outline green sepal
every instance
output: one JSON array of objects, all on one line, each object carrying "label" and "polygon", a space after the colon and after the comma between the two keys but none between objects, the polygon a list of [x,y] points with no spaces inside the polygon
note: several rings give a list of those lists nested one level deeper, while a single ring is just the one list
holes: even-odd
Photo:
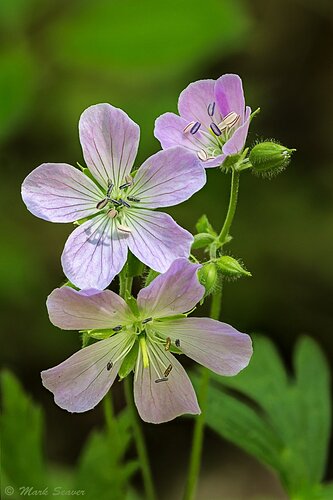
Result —
[{"label": "green sepal", "polygon": [[192,250],[207,247],[214,241],[215,237],[208,233],[200,233],[195,235],[194,236],[194,240],[191,248]]},{"label": "green sepal", "polygon": [[69,287],[74,289],[75,290],[79,291],[80,289],[73,284],[73,283],[68,280],[69,281],[67,281],[61,285],[61,289],[63,287]]},{"label": "green sepal", "polygon": [[179,319],[182,319],[187,317],[187,314],[179,314],[175,315],[166,317],[158,318],[158,321],[164,322],[171,321]]},{"label": "green sepal", "polygon": [[91,330],[87,330],[82,333],[89,335],[88,336],[90,337],[98,340],[102,340],[108,338],[116,333],[113,329],[93,329]]},{"label": "green sepal", "polygon": [[85,167],[81,166],[77,161],[77,163],[81,169],[83,173],[99,187],[102,191],[103,192],[105,192],[105,190],[97,181],[93,176],[89,169]]},{"label": "green sepal", "polygon": [[250,123],[252,122],[253,118],[254,118],[261,112],[261,108],[259,106],[256,110],[251,113],[250,118]]},{"label": "green sepal", "polygon": [[199,219],[196,224],[196,226],[195,226],[198,233],[207,233],[211,235],[215,238],[217,235],[217,234],[214,230],[207,217],[204,213]]},{"label": "green sepal", "polygon": [[138,317],[140,313],[139,310],[137,303],[137,300],[131,295],[127,296],[126,297],[126,302],[130,308],[133,314],[137,317]]},{"label": "green sepal", "polygon": [[144,264],[135,256],[129,250],[128,255],[128,259],[127,264],[128,262],[127,272],[127,276],[130,277],[142,276],[144,269]]},{"label": "green sepal", "polygon": [[184,353],[183,352],[175,346],[173,346],[171,345],[169,350],[171,353],[180,355]]},{"label": "green sepal", "polygon": [[229,170],[237,166],[238,166],[241,156],[241,155],[242,154],[239,153],[235,154],[227,156],[223,163],[221,167],[224,170]]},{"label": "green sepal", "polygon": [[120,369],[118,373],[120,380],[125,378],[128,375],[134,370],[138,354],[139,343],[136,340],[134,344],[130,351],[125,357],[121,365]]},{"label": "green sepal", "polygon": [[89,216],[75,221],[74,220],[73,225],[74,225],[78,226],[83,224],[85,222],[95,217],[98,214],[93,214]]},{"label": "green sepal", "polygon": [[150,269],[146,277],[145,282],[145,287],[147,287],[160,273],[157,272],[152,269]]}]

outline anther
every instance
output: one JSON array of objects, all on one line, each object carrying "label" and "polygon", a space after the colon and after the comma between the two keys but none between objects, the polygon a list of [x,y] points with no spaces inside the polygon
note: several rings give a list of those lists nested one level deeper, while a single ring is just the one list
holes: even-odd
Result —
[{"label": "anther", "polygon": [[212,117],[214,115],[215,107],[215,102],[213,102],[209,104],[207,108],[208,115]]},{"label": "anther", "polygon": [[187,125],[185,127],[183,130],[183,134],[184,132],[185,134],[191,130],[195,124],[196,122],[193,121],[191,122]]},{"label": "anther", "polygon": [[113,366],[113,364],[110,360],[107,364],[107,370],[110,371]]},{"label": "anther", "polygon": [[164,378],[157,379],[156,378],[155,383],[165,382],[169,380],[168,379],[167,377],[162,377]]},{"label": "anther", "polygon": [[210,127],[212,131],[216,136],[220,136],[221,135],[221,131],[217,125],[213,122],[210,125]]},{"label": "anther", "polygon": [[197,154],[198,158],[202,161],[206,161],[208,157],[206,152],[205,150],[201,150],[197,152]]},{"label": "anther", "polygon": [[119,189],[123,189],[128,187],[131,186],[131,182],[127,182],[119,186]]},{"label": "anther", "polygon": [[108,201],[108,199],[106,198],[102,200],[97,203],[96,208],[97,209],[102,209],[107,205]]},{"label": "anther", "polygon": [[135,202],[140,202],[140,199],[134,197],[129,196],[126,198],[130,201]]},{"label": "anther", "polygon": [[111,181],[108,186],[108,188],[106,196],[109,197],[111,193],[114,186],[114,185]]},{"label": "anther", "polygon": [[119,200],[123,206],[125,206],[129,208],[130,208],[130,204],[126,202],[126,201],[121,198]]},{"label": "anther", "polygon": [[167,367],[167,368],[164,373],[164,377],[168,377],[168,376],[170,373],[172,369],[173,368],[171,364]]},{"label": "anther", "polygon": [[177,346],[179,349],[180,345],[180,341],[181,340],[177,339],[175,341],[176,348]]},{"label": "anther", "polygon": [[133,183],[133,177],[132,179],[131,175],[126,175],[125,178],[126,182],[130,185],[134,184]]},{"label": "anther", "polygon": [[117,224],[119,225],[117,226],[120,231],[127,233],[131,233],[131,229],[127,226],[121,224]]},{"label": "anther", "polygon": [[201,123],[199,122],[195,122],[193,126],[191,127],[190,132],[193,135],[200,129],[201,125]]},{"label": "anther", "polygon": [[170,337],[167,337],[165,347],[165,351],[169,351],[171,345],[171,341]]},{"label": "anther", "polygon": [[118,215],[118,211],[113,208],[111,209],[107,212],[107,216],[111,218],[113,218],[117,216]]},{"label": "anther", "polygon": [[119,201],[112,198],[109,199],[110,201],[111,202],[117,206],[119,206],[123,204]]},{"label": "anther", "polygon": [[228,113],[224,119],[223,118],[222,125],[224,126],[231,127],[235,125],[239,119],[240,117],[237,113],[233,112]]},{"label": "anther", "polygon": [[148,323],[148,322],[152,321],[152,317],[149,317],[145,319],[142,321],[142,324]]},{"label": "anther", "polygon": [[111,329],[115,332],[118,332],[119,331],[123,328],[122,325],[119,325]]}]

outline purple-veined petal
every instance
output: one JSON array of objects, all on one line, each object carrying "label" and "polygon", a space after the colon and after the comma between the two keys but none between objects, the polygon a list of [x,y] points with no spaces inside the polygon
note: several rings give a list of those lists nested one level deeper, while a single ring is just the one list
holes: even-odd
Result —
[{"label": "purple-veined petal", "polygon": [[[134,385],[134,398],[140,416],[144,421],[152,423],[161,423],[169,421],[183,414],[200,414],[200,410],[192,384],[184,369],[177,359],[158,345],[152,346],[147,342],[150,364],[146,369],[143,365],[140,351],[136,369]],[[172,368],[167,381],[156,383],[155,381],[163,377],[163,373],[171,363]]]},{"label": "purple-veined petal", "polygon": [[136,156],[139,142],[140,131],[139,127],[135,122],[131,120],[125,112],[108,104],[98,104],[89,107],[82,114],[80,118],[79,125],[80,140],[82,147],[85,161],[90,171],[103,188],[107,188],[109,181],[117,186],[121,185],[125,178],[130,172]]},{"label": "purple-veined petal", "polygon": [[133,186],[128,191],[128,195],[140,199],[139,206],[145,208],[153,208],[176,205],[186,200],[197,191],[202,188],[206,181],[206,175],[196,154],[179,146],[160,151],[147,159],[136,174]]},{"label": "purple-veined petal", "polygon": [[193,241],[193,236],[187,231],[179,226],[168,214],[144,209],[127,209],[125,223],[131,230],[126,241],[132,253],[140,260],[151,268],[159,272],[165,272],[170,266],[175,259],[183,257],[187,258],[190,252],[190,248]]},{"label": "purple-veined petal", "polygon": [[239,127],[233,134],[231,138],[224,144],[223,148],[223,152],[226,155],[230,155],[239,153],[244,148],[248,132],[250,121],[251,108],[247,107],[246,110],[246,115],[244,124]]},{"label": "purple-veined petal", "polygon": [[209,128],[210,123],[214,120],[218,122],[222,121],[218,106],[215,106],[214,114],[213,117],[208,114],[208,106],[213,104],[215,101],[214,86],[215,88],[215,80],[208,79],[206,80],[200,80],[190,84],[181,93],[179,97],[178,106],[179,114],[184,118],[190,122],[193,121],[197,121]]},{"label": "purple-veined petal", "polygon": [[133,316],[130,309],[124,300],[118,295],[110,290],[89,292],[89,294],[85,291],[77,291],[72,288],[66,286],[54,290],[49,296],[47,300],[47,307],[50,319],[52,323],[60,328],[67,330],[72,330],[95,329],[99,328],[104,329],[111,328],[133,322]]},{"label": "purple-veined petal", "polygon": [[64,272],[68,279],[78,287],[84,289],[92,288],[101,290],[107,287],[115,276],[122,269],[127,257],[127,234],[119,231],[118,230],[114,219],[110,218],[106,214],[101,214],[92,219],[85,222],[74,230],[67,240],[61,259]]},{"label": "purple-veined petal", "polygon": [[173,113],[167,112],[156,119],[155,123],[154,134],[161,144],[163,149],[165,149],[179,145],[197,153],[207,143],[207,139],[200,134],[200,129],[194,136],[189,132],[184,132],[184,129],[189,125],[189,121]]},{"label": "purple-veined petal", "polygon": [[197,272],[201,266],[196,264],[192,264],[186,259],[177,259],[172,264],[167,272],[158,276],[145,288],[139,291],[137,300],[139,308],[144,316],[151,316],[157,318],[170,316],[189,311],[197,304],[204,294],[205,289],[199,282]]},{"label": "purple-veined petal", "polygon": [[55,222],[72,222],[89,216],[97,212],[96,205],[104,196],[95,183],[79,170],[67,164],[58,164],[46,163],[41,165],[34,170],[27,176],[22,185],[22,198],[27,207],[32,214],[44,220]]},{"label": "purple-veined petal", "polygon": [[238,75],[232,74],[225,74],[219,78],[216,82],[215,87],[215,98],[220,111],[224,118],[228,113],[233,112],[237,113],[240,117],[241,123],[243,123],[244,119],[245,104],[243,88],[241,79]]},{"label": "purple-veined petal", "polygon": [[54,394],[55,403],[62,408],[70,412],[78,413],[87,411],[94,408],[101,400],[108,391],[113,383],[116,377],[124,356],[117,359],[122,353],[126,354],[135,341],[135,337],[126,331],[120,333],[82,349],[60,364],[41,373],[43,385]]},{"label": "purple-veined petal", "polygon": [[252,345],[251,338],[246,334],[240,333],[230,325],[208,318],[196,318],[193,317],[176,320],[171,320],[167,322],[154,323],[154,329],[165,337],[169,337],[174,344],[177,339],[180,341],[180,347],[181,351],[194,360],[219,374],[229,376],[235,375],[248,365],[250,359],[252,354]]}]

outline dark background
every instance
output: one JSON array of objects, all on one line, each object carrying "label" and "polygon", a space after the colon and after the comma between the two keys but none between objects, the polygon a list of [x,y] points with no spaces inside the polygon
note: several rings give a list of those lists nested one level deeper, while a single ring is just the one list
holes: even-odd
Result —
[{"label": "dark background", "polygon": [[[259,331],[272,338],[289,365],[294,342],[304,332],[317,340],[333,365],[332,309],[333,275],[333,164],[331,159],[333,102],[332,25],[332,3],[325,0],[205,0],[156,2],[148,0],[93,0],[2,0],[0,7],[0,133],[2,178],[1,300],[5,313],[2,317],[3,364],[17,374],[25,387],[44,408],[47,414],[47,458],[64,465],[74,463],[92,426],[104,425],[101,409],[78,416],[69,415],[54,405],[50,394],[41,386],[39,372],[60,362],[79,348],[78,333],[62,332],[49,323],[45,306],[46,296],[63,281],[60,256],[66,238],[72,229],[70,225],[52,224],[35,218],[27,211],[20,198],[20,185],[26,175],[42,162],[82,162],[77,130],[78,117],[87,106],[100,102],[108,102],[125,110],[141,127],[141,143],[136,165],[160,148],[153,136],[154,118],[166,111],[175,111],[179,93],[192,81],[203,78],[216,78],[227,72],[239,73],[243,80],[247,103],[254,109],[260,106],[262,111],[252,124],[248,144],[253,144],[257,139],[274,138],[297,151],[288,170],[270,182],[246,173],[241,178],[240,200],[232,233],[234,237],[229,249],[233,256],[242,258],[253,278],[225,285],[222,319],[247,332]],[[200,498],[220,498],[222,481],[228,498],[243,499],[254,495],[284,498],[274,478],[253,461],[208,431]],[[173,487],[170,498],[177,498],[190,442],[191,422],[185,418],[168,424],[144,427],[162,497],[166,479],[165,469],[172,465]],[[227,206],[229,178],[214,169],[208,171],[208,184],[188,202],[169,211],[181,225],[192,231],[199,216],[205,212],[216,227],[221,227]],[[114,391],[117,409],[123,406],[122,388],[117,386]]]}]

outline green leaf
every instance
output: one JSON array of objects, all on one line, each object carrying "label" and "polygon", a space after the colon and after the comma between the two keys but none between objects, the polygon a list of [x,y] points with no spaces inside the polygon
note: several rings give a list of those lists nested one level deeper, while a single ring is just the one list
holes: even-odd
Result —
[{"label": "green leaf", "polygon": [[195,235],[194,236],[194,240],[192,246],[192,250],[206,247],[210,245],[214,240],[214,238],[211,234],[207,233],[200,233]]},{"label": "green leaf", "polygon": [[[329,371],[325,359],[316,343],[311,338],[302,338],[295,350],[295,378],[290,380],[274,346],[267,338],[254,337],[254,355],[247,369],[234,377],[221,377],[212,373],[209,395],[207,421],[209,425],[225,438],[230,440],[265,463],[275,468],[284,486],[291,497],[296,499],[317,498],[319,483],[322,479],[325,468],[330,427]],[[238,394],[249,398],[248,402],[238,401]],[[238,392],[226,394],[226,390]]]},{"label": "green leaf", "polygon": [[1,373],[1,380],[3,411],[1,417],[2,449],[2,461],[3,472],[9,482],[10,485],[16,488],[25,485],[34,485],[35,488],[45,488],[47,484],[43,462],[42,448],[43,418],[41,410],[24,392],[20,384],[14,375],[6,371]]},{"label": "green leaf", "polygon": [[199,219],[196,224],[196,229],[198,233],[207,233],[211,235],[214,239],[217,235],[212,226],[208,220],[207,216],[204,213]]}]

